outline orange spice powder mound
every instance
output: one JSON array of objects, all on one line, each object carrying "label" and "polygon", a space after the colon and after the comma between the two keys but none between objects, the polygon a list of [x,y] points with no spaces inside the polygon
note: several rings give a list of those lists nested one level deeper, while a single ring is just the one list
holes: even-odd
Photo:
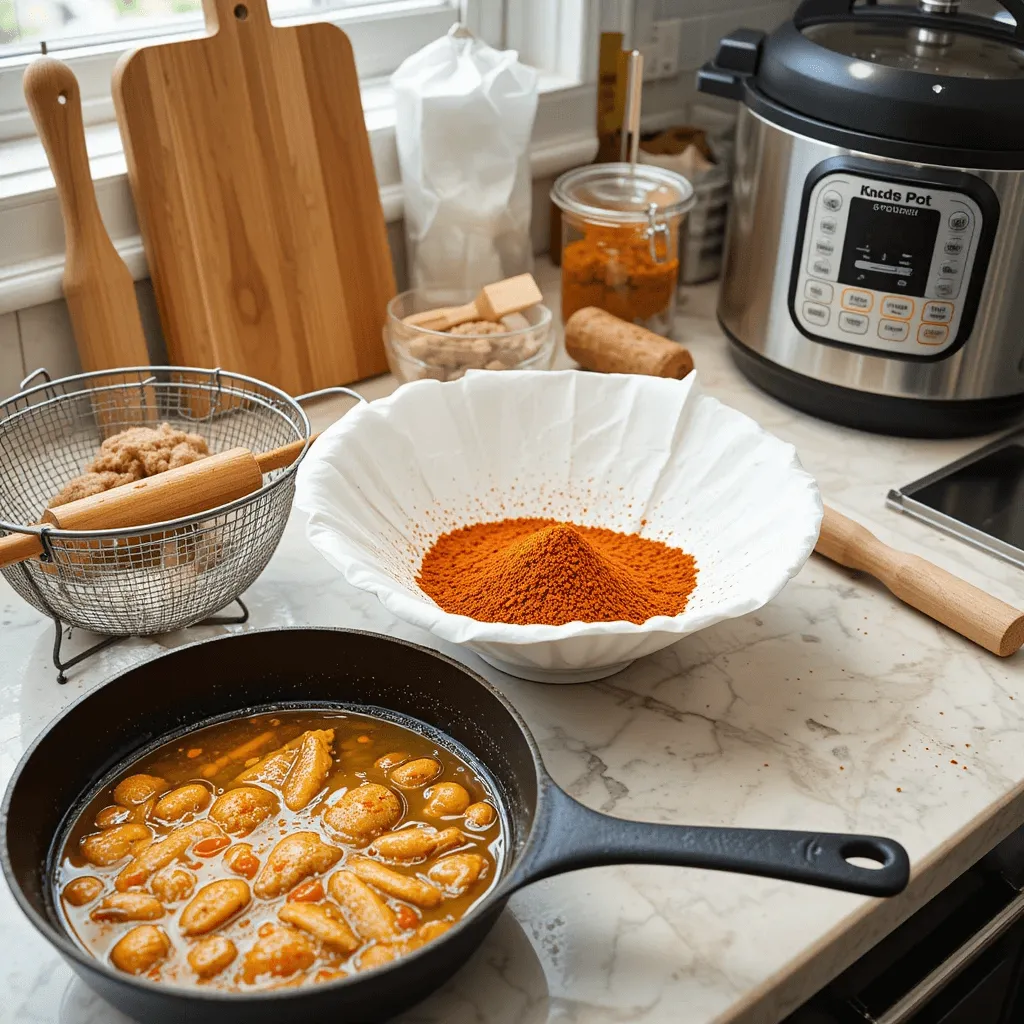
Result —
[{"label": "orange spice powder mound", "polygon": [[470,525],[440,536],[424,557],[416,583],[445,611],[488,622],[559,625],[570,622],[628,621],[640,624],[657,615],[673,616],[682,612],[696,584],[697,568],[693,556],[663,543],[603,528],[587,527],[545,518],[522,518]]}]

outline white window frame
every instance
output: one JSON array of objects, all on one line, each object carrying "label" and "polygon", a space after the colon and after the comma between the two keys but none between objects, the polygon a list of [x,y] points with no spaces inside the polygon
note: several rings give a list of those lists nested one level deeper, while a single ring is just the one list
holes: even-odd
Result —
[{"label": "white window frame", "polygon": [[[596,150],[595,114],[597,42],[601,24],[615,23],[631,0],[410,0],[402,5],[382,5],[376,10],[334,11],[325,18],[342,26],[352,39],[360,73],[365,115],[386,219],[391,223],[402,218],[402,196],[394,134],[394,104],[386,76],[397,62],[444,33],[460,14],[471,29],[493,45],[517,49],[522,60],[541,70],[540,98],[531,147],[531,167],[535,177],[552,174],[590,160]],[[0,314],[60,298],[63,266],[63,226],[50,172],[24,103],[20,82],[25,67],[37,54],[0,58]],[[110,94],[110,76],[119,55],[142,41],[127,45],[120,41],[49,50],[73,66],[82,90],[88,149],[99,205],[110,235],[136,280],[148,275]],[[179,33],[177,39],[201,33]]]},{"label": "white window frame", "polygon": [[[408,56],[445,32],[458,17],[459,5],[453,0],[412,0],[376,5],[370,0],[364,7],[327,11],[317,17],[304,13],[275,21],[279,25],[298,24],[314,20],[330,22],[344,29],[353,43],[359,77],[364,80],[388,75]],[[48,52],[72,65],[79,80],[85,124],[91,125],[115,120],[110,84],[114,66],[122,54],[140,46],[202,36],[205,32],[202,15],[167,23],[168,31],[162,33],[152,23],[149,31],[104,38],[59,40],[49,45]],[[26,66],[40,54],[38,49],[0,58],[0,141],[34,136],[34,128],[23,95],[21,77]],[[472,0],[472,6],[500,8],[500,0]],[[493,44],[501,40],[487,38]]]}]

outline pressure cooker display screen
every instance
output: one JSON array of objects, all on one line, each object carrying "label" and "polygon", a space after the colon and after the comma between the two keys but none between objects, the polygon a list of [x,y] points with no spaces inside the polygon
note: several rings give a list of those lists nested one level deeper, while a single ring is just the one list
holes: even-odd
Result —
[{"label": "pressure cooker display screen", "polygon": [[918,297],[925,294],[933,252],[940,224],[940,214],[938,210],[852,196],[838,280],[847,285]]}]

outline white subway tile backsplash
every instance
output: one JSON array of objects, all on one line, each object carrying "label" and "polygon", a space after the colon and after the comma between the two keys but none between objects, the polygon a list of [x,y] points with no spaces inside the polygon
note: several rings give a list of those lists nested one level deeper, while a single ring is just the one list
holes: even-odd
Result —
[{"label": "white subway tile backsplash", "polygon": [[16,392],[20,381],[26,376],[20,343],[20,338],[16,314],[10,313],[0,316],[0,398],[4,398]]},{"label": "white subway tile backsplash", "polygon": [[81,367],[65,302],[60,300],[21,310],[16,314],[20,332],[23,357],[27,373],[39,367],[45,367],[53,378],[61,377],[81,372]]},{"label": "white subway tile backsplash", "polygon": [[[80,372],[81,366],[66,305],[62,299],[0,316],[0,398],[12,393],[28,372],[44,366],[54,379]],[[135,283],[135,292],[151,365],[163,365],[169,363],[153,287],[149,278]],[[403,226],[400,222],[388,224],[388,236],[399,289],[406,287],[406,277]]]},{"label": "white subway tile backsplash", "polygon": [[[62,299],[0,316],[0,398],[12,393],[27,373],[44,366],[54,379],[80,372],[81,366],[66,305]],[[149,278],[135,283],[135,290],[150,363],[155,366],[169,363],[153,287]],[[388,223],[388,236],[399,289],[406,287],[405,251],[402,222]]]}]

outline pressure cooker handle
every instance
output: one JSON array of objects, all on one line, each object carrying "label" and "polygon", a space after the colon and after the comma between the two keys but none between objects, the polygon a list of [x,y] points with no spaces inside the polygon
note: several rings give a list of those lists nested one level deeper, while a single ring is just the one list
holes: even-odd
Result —
[{"label": "pressure cooker handle", "polygon": [[[528,850],[511,880],[512,888],[568,871],[596,866],[630,863],[672,865],[734,872],[808,884],[871,896],[892,896],[904,890],[909,878],[909,859],[903,847],[893,840],[876,836],[776,830],[657,824],[619,819],[591,810],[569,796],[550,780],[544,780],[545,814],[534,826],[535,842]],[[871,868],[851,861],[854,857],[869,861]]]},{"label": "pressure cooker handle", "polygon": [[[948,14],[928,14],[916,7],[898,6],[893,4],[871,5],[854,9],[856,0],[804,0],[794,13],[793,20],[798,29],[815,22],[833,19],[845,19],[853,16],[871,21],[893,18],[924,17],[939,23],[954,23],[958,16],[955,12]],[[990,22],[987,26],[991,32],[1024,42],[1024,0],[996,0],[1014,18],[1016,26],[1002,25],[994,20],[965,16],[973,27]]]},{"label": "pressure cooker handle", "polygon": [[753,29],[738,28],[721,39],[715,59],[706,63],[697,73],[697,87],[699,91],[737,101],[743,99],[746,79],[757,72],[760,61],[762,47],[767,33]]}]

